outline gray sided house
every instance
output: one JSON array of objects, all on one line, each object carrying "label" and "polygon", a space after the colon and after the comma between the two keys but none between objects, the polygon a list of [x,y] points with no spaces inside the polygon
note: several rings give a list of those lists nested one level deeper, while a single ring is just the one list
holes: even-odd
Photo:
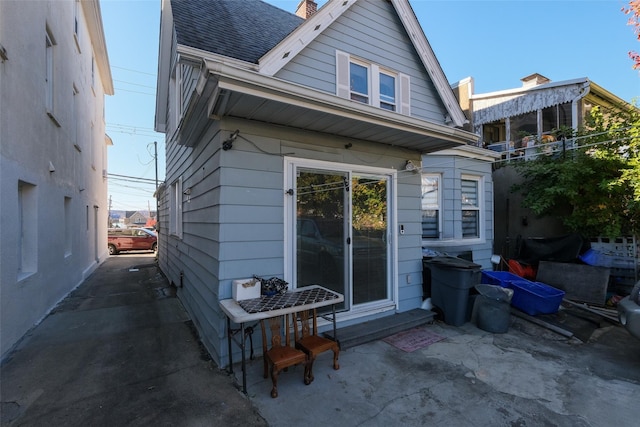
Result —
[{"label": "gray sided house", "polygon": [[[461,129],[466,120],[407,0],[330,0],[313,14],[303,18],[258,0],[162,1],[156,130],[166,133],[167,182],[159,191],[160,247],[159,262],[194,321],[210,354],[221,367],[228,361],[224,317],[218,301],[232,297],[231,281],[255,276],[283,278],[292,289],[318,283],[346,295],[337,317],[339,327],[418,308],[422,302],[422,181],[420,168],[426,154],[447,149],[444,156],[454,169],[459,161],[469,166],[470,153],[456,149],[476,142],[478,137]],[[443,207],[459,209],[451,218],[445,210],[440,216],[443,229],[462,239],[462,209],[448,198],[462,197],[459,186],[443,194]],[[486,180],[477,232],[491,222],[491,208],[485,212],[491,182]],[[460,185],[460,173],[441,169],[443,185]],[[473,239],[490,241],[492,228]],[[300,5],[313,12],[314,2],[306,0]],[[478,179],[478,171],[468,167],[473,181]],[[486,162],[489,157],[472,160]]]}]

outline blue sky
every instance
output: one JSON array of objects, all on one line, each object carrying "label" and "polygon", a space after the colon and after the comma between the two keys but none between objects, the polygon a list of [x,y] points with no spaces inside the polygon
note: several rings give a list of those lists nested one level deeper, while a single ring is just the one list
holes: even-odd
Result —
[{"label": "blue sky", "polygon": [[[409,0],[415,13],[450,83],[470,76],[474,77],[476,94],[519,87],[521,78],[537,72],[555,81],[586,77],[627,102],[640,97],[640,76],[626,53],[631,50],[640,51],[640,44],[636,41],[632,27],[626,25],[627,17],[619,10],[629,2],[620,0],[508,1]],[[106,116],[107,132],[115,144],[109,148],[109,173],[155,180],[154,141],[158,141],[158,167],[160,180],[164,179],[164,134],[154,133],[155,97],[160,9],[160,0],[101,0],[103,21],[116,95],[106,98]],[[131,182],[109,178],[109,193],[112,198],[112,210],[155,208],[154,185]],[[282,9],[293,12],[300,0],[266,0]],[[325,0],[316,0],[321,7]]]}]

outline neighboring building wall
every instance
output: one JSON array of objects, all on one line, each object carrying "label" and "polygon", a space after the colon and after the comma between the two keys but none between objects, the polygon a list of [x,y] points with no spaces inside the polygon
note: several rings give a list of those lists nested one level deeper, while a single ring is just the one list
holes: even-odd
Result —
[{"label": "neighboring building wall", "polygon": [[473,130],[473,119],[472,102],[471,98],[474,92],[474,81],[472,77],[468,77],[452,85],[453,92],[465,116],[467,123],[464,124],[463,129],[469,131]]},{"label": "neighboring building wall", "polygon": [[493,174],[495,193],[495,240],[494,249],[496,254],[500,254],[506,259],[517,258],[518,252],[518,243],[520,239],[532,237],[555,237],[564,235],[570,232],[564,227],[560,218],[546,217],[540,218],[529,209],[522,207],[522,193],[512,193],[511,187],[521,182],[522,178],[514,167],[510,165],[506,165],[495,170]]},{"label": "neighboring building wall", "polygon": [[113,93],[99,6],[97,1],[40,1],[34,2],[0,1],[0,43],[6,51],[6,58],[0,59],[0,320],[2,326],[0,349],[3,358],[28,330],[43,319],[54,306],[89,275],[107,256],[107,229],[108,219],[106,169],[109,140],[105,135],[104,95]]}]

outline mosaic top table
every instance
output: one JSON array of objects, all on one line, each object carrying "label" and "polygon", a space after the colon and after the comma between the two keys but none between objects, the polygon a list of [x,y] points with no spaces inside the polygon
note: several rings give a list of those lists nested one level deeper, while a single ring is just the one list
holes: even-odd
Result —
[{"label": "mosaic top table", "polygon": [[[288,291],[283,294],[271,296],[262,296],[258,298],[238,301],[231,299],[220,300],[219,304],[227,318],[227,332],[229,359],[229,371],[233,374],[232,340],[241,348],[242,360],[243,392],[247,393],[246,382],[246,338],[245,323],[254,322],[273,317],[331,305],[333,312],[332,320],[333,324],[333,336],[336,340],[335,305],[344,301],[344,295],[317,285],[312,285]],[[231,329],[231,322],[241,325],[239,329]],[[240,333],[240,339],[236,340],[234,335]]]}]

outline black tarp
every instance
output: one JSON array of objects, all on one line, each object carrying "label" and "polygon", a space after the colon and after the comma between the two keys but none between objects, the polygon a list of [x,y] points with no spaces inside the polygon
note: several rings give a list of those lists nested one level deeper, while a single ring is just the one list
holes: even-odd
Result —
[{"label": "black tarp", "polygon": [[537,266],[540,261],[565,262],[569,263],[574,262],[578,259],[578,255],[583,252],[584,240],[579,234],[570,234],[564,236],[548,238],[519,238],[517,255],[515,259],[520,262],[525,264]]}]

